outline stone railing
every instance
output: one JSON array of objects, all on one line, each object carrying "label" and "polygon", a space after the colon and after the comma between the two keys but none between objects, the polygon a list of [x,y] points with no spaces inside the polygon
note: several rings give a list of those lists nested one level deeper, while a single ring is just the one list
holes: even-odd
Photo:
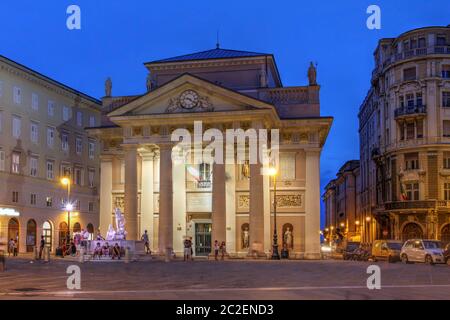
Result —
[{"label": "stone railing", "polygon": [[285,88],[276,88],[262,89],[259,93],[259,98],[270,103],[275,104],[298,104],[319,103],[315,101],[314,97],[310,97],[310,93],[307,87],[287,87]]},{"label": "stone railing", "polygon": [[418,209],[429,209],[446,208],[450,208],[450,201],[442,200],[437,201],[435,200],[421,200],[417,201],[400,201],[385,203],[384,206],[384,210],[397,210]]},{"label": "stone railing", "polygon": [[427,113],[427,109],[425,105],[416,105],[414,106],[407,106],[401,107],[396,109],[394,115],[395,113],[395,118],[401,117],[409,115],[416,115],[420,114],[422,115]]}]

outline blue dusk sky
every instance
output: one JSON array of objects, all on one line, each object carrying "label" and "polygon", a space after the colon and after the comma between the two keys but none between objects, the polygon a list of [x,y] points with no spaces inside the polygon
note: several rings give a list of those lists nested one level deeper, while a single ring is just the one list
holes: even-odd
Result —
[{"label": "blue dusk sky", "polygon": [[[364,0],[320,1],[238,1],[234,0],[204,1],[173,1],[71,0],[45,1],[25,0],[19,1],[5,0],[0,3],[0,54],[27,66],[83,92],[98,98],[104,95],[104,80],[110,75],[113,80],[113,95],[139,94],[145,91],[146,70],[143,62],[214,48],[219,28],[221,48],[274,53],[284,86],[307,85],[307,68],[310,61],[318,62],[318,81],[321,86],[321,112],[323,116],[333,116],[335,120],[322,155],[321,177],[322,189],[345,161],[359,158],[357,112],[369,88],[373,63],[373,52],[379,39],[385,37],[395,37],[408,30],[425,26],[450,24],[450,0],[422,0],[368,1]],[[80,5],[82,19],[81,30],[69,31],[66,27],[66,8],[72,4]],[[381,7],[382,21],[381,30],[370,30],[366,27],[367,7],[373,3]]]}]

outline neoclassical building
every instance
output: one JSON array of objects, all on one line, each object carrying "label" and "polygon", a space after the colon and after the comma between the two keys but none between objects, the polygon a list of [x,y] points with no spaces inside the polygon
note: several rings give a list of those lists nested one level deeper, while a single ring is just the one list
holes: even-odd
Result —
[{"label": "neoclassical building", "polygon": [[[395,38],[381,39],[374,53],[375,67],[372,73],[371,87],[359,111],[360,160],[359,179],[359,210],[361,237],[363,242],[371,242],[376,239],[392,239],[405,240],[413,238],[439,239],[445,242],[450,242],[450,26],[426,27],[408,31]],[[327,207],[333,203],[326,202]]]},{"label": "neoclassical building", "polygon": [[[236,164],[207,162],[196,164],[188,161],[172,161],[172,154],[177,147],[170,137],[176,129],[185,128],[194,135],[194,122],[202,122],[202,133],[212,128],[225,132],[232,129],[279,129],[279,164],[276,187],[277,229],[280,247],[285,243],[292,255],[301,258],[316,258],[320,256],[320,155],[333,119],[320,116],[319,87],[316,82],[315,66],[309,66],[309,86],[283,87],[273,54],[269,54],[222,49],[218,47],[211,50],[145,63],[149,72],[146,93],[134,96],[111,96],[111,79],[106,82],[106,95],[103,99],[104,116],[102,126],[88,129],[89,134],[95,136],[101,144],[100,230],[104,234],[113,221],[115,208],[120,208],[125,214],[129,239],[139,239],[144,230],[148,230],[151,238],[151,247],[161,254],[172,249],[177,254],[182,254],[184,237],[192,237],[195,256],[208,255],[215,240],[226,242],[228,252],[232,255],[246,256],[252,249],[264,255],[271,251],[274,216],[274,180],[264,173],[262,162],[249,163],[247,159]],[[256,142],[249,139],[246,146]]]}]

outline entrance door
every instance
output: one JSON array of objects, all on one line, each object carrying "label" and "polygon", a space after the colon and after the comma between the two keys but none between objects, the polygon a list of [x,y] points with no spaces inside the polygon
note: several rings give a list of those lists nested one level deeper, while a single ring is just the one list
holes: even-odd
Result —
[{"label": "entrance door", "polygon": [[211,234],[212,224],[208,223],[196,223],[195,226],[195,252],[196,256],[208,256],[211,252]]},{"label": "entrance door", "polygon": [[19,223],[17,219],[15,218],[13,218],[9,220],[8,227],[8,244],[11,239],[15,241],[16,241],[17,249],[18,252],[19,250]]},{"label": "entrance door", "polygon": [[45,246],[49,248],[50,251],[53,251],[51,250],[52,246],[52,227],[50,223],[51,222],[46,221],[43,225],[42,234],[44,237]]}]

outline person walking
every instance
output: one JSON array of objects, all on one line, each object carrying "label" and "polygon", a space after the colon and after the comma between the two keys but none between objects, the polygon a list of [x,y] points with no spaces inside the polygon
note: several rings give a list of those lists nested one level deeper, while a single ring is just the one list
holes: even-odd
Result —
[{"label": "person walking", "polygon": [[220,246],[221,258],[221,260],[225,260],[224,259],[226,252],[226,245],[225,241],[223,241]]},{"label": "person walking", "polygon": [[8,258],[12,253],[14,256],[14,239],[13,241],[12,237],[8,243]]},{"label": "person walking", "polygon": [[144,241],[144,245],[146,250],[146,254],[151,254],[149,239],[148,233],[146,229],[145,231],[141,238],[141,241]]},{"label": "person walking", "polygon": [[39,260],[43,259],[42,258],[42,254],[45,246],[45,243],[44,236],[41,236],[40,244],[39,255]]},{"label": "person walking", "polygon": [[218,261],[218,256],[220,247],[218,242],[219,241],[215,240],[214,245],[214,256],[216,261]]}]

